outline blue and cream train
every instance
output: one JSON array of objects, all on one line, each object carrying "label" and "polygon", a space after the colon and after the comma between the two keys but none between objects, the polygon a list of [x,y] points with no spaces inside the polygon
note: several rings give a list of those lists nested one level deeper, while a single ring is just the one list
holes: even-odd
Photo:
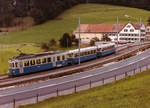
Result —
[{"label": "blue and cream train", "polygon": [[[9,61],[9,72],[10,76],[17,76],[24,75],[28,74],[33,73],[44,71],[59,67],[63,67],[69,65],[77,64],[79,61],[79,51],[77,48],[76,50],[72,50],[65,52],[61,53],[55,52],[47,52],[36,54],[21,56],[15,57],[10,60]],[[80,61],[83,62],[87,61],[101,57],[106,56],[112,54],[116,52],[115,44],[111,43],[109,44],[104,44],[96,46],[91,47],[83,48],[80,49]]]}]

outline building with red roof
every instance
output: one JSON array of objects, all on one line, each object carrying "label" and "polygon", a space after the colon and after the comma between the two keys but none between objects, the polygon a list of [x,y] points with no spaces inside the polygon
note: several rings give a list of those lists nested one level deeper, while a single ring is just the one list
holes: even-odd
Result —
[{"label": "building with red roof", "polygon": [[[131,42],[129,41],[134,42],[139,41],[139,33],[140,35],[140,39],[143,40],[145,39],[146,32],[146,28],[144,24],[141,24],[141,28],[138,24],[126,23],[128,24],[119,24],[117,28],[117,24],[81,24],[80,27],[80,34],[81,42],[84,43],[89,43],[91,39],[97,37],[100,41],[104,35],[106,35],[113,41],[118,41],[116,40],[123,42]],[[77,28],[74,33],[77,39],[79,36],[79,28]],[[117,36],[117,31],[118,31],[118,35]],[[117,29],[118,27],[118,30]]]}]

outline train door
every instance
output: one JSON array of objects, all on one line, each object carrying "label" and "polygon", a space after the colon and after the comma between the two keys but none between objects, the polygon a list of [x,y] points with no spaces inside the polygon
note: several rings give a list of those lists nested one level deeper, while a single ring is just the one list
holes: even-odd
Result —
[{"label": "train door", "polygon": [[56,67],[56,59],[54,55],[52,58],[53,67]]},{"label": "train door", "polygon": [[23,62],[18,63],[20,64],[20,73],[23,74],[24,74],[23,63]]}]

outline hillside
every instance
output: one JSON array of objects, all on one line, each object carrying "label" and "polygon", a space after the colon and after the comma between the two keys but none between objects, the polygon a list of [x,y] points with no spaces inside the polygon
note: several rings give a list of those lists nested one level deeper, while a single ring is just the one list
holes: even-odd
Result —
[{"label": "hillside", "polygon": [[[0,70],[0,74],[3,74],[8,72],[8,60],[14,56],[18,55],[18,52],[15,50],[20,47],[22,51],[26,53],[35,53],[43,51],[39,48],[39,43],[48,41],[52,38],[54,38],[58,41],[62,35],[66,32],[73,33],[73,30],[77,27],[78,23],[78,18],[81,17],[81,23],[84,24],[88,23],[93,24],[97,24],[97,23],[101,24],[107,23],[107,24],[111,23],[116,23],[116,16],[119,16],[120,22],[121,23],[128,23],[126,22],[130,21],[123,16],[126,14],[130,15],[134,17],[141,17],[143,22],[146,24],[149,16],[150,12],[141,9],[131,8],[119,6],[106,5],[96,4],[82,4],[78,5],[73,7],[73,8],[66,11],[55,19],[56,20],[51,20],[46,23],[36,26],[27,29],[23,31],[17,32],[10,32],[7,34],[0,34],[0,66],[1,66]],[[27,45],[22,48],[21,47],[23,43],[27,43]],[[134,20],[130,20],[132,22],[137,22]]]},{"label": "hillside", "polygon": [[145,71],[147,72],[144,72],[135,76],[129,77],[126,79],[109,84],[99,87],[94,88],[89,90],[83,91],[75,94],[64,96],[62,96],[44,101],[34,105],[30,105],[19,107],[20,108],[148,108],[150,105],[150,86],[148,86],[150,83],[150,71]]},{"label": "hillside", "polygon": [[[46,23],[36,26],[29,28],[26,30],[18,32],[12,32],[7,34],[9,35],[5,35],[1,34],[0,37],[0,43],[7,44],[28,42],[31,43],[37,43],[49,40],[49,39],[54,38],[57,40],[61,37],[64,32],[67,32],[72,33],[75,28],[77,27],[78,23],[78,17],[81,17],[81,23],[84,24],[88,23],[92,24],[100,23],[98,24],[105,23],[116,23],[116,16],[119,16],[120,22],[121,23],[127,23],[129,20],[123,16],[126,14],[130,15],[134,17],[141,17],[143,22],[146,23],[150,14],[150,12],[145,10],[133,8],[124,7],[120,6],[105,5],[95,4],[82,4],[80,5],[75,6],[71,9],[66,11],[54,20],[51,20]],[[137,22],[134,20],[130,20],[135,22]]]}]

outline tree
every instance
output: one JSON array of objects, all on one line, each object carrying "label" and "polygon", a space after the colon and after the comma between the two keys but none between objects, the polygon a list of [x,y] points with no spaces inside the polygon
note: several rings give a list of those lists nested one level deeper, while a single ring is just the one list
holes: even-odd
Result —
[{"label": "tree", "polygon": [[73,46],[72,45],[72,40],[69,34],[68,33],[64,33],[62,37],[59,41],[60,42],[60,46],[65,48]]},{"label": "tree", "polygon": [[149,16],[148,23],[150,26],[150,18]]},{"label": "tree", "polygon": [[57,42],[56,43],[55,39],[51,39],[48,44],[50,46],[48,47],[55,46],[56,46]]},{"label": "tree", "polygon": [[95,45],[95,42],[101,41],[96,37],[92,38],[90,41],[90,45],[93,46]]},{"label": "tree", "polygon": [[111,41],[111,40],[108,36],[108,34],[104,34],[101,40],[102,41]]},{"label": "tree", "polygon": [[43,43],[40,45],[42,46],[40,47],[46,51],[50,50],[49,49],[49,45],[48,47],[47,43]]}]

